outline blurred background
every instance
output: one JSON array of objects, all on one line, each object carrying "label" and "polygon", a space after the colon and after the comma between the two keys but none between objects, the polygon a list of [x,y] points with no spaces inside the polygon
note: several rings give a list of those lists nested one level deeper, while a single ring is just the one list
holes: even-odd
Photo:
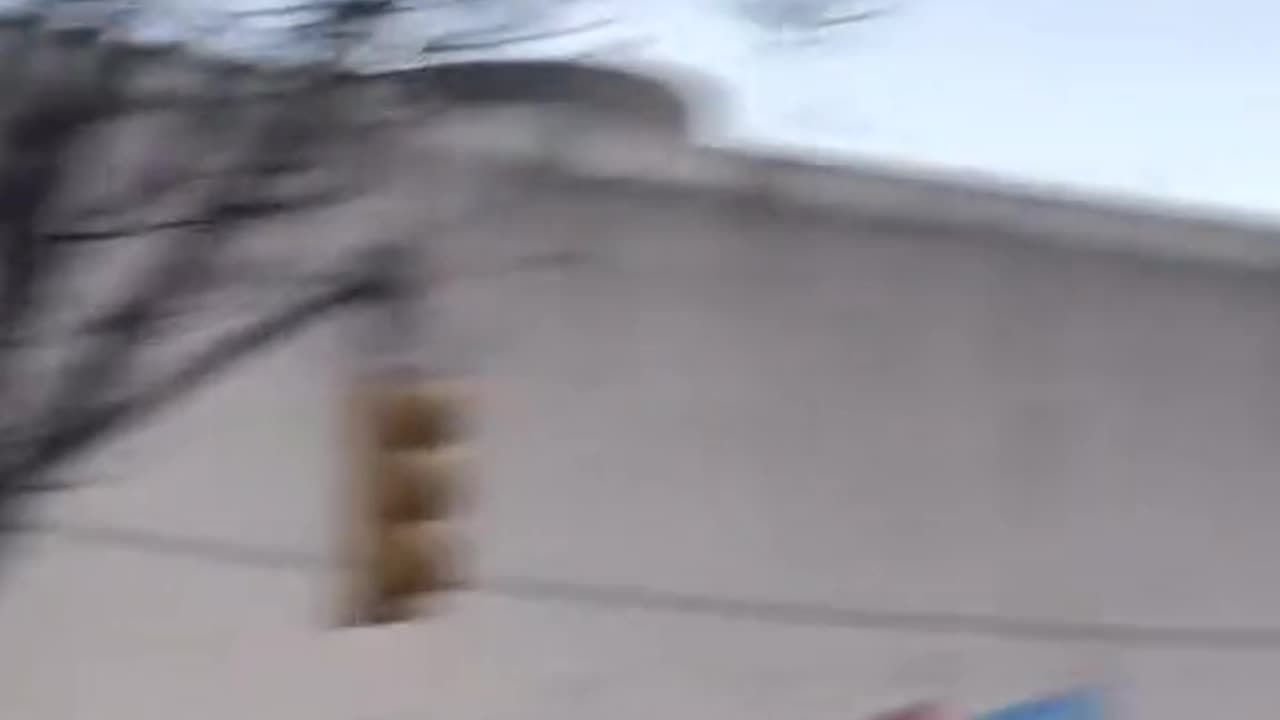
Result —
[{"label": "blurred background", "polygon": [[702,717],[960,717],[1185,718],[1262,712],[1280,700],[1280,580],[1270,570],[1280,397],[1280,236],[1269,130],[1280,117],[1267,5],[1239,0],[1226,4],[900,0],[469,0],[270,2],[49,0],[0,4],[0,661],[0,707],[17,717],[564,717],[696,714]]}]

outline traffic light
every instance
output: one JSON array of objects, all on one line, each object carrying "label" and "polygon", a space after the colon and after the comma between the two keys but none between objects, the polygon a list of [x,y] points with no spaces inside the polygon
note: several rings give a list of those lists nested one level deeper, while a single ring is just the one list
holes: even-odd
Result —
[{"label": "traffic light", "polygon": [[465,393],[460,383],[434,382],[422,384],[385,378],[359,383],[352,394],[349,415],[353,487],[348,548],[347,624],[362,625],[408,619],[420,612],[431,595],[457,586],[460,581],[457,530],[449,525],[461,506],[466,460]]}]

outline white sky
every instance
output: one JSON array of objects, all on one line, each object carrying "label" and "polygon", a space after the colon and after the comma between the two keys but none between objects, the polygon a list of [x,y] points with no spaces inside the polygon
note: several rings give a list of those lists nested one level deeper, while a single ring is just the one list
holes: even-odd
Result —
[{"label": "white sky", "polygon": [[650,23],[664,28],[652,52],[699,67],[731,86],[742,105],[732,135],[776,144],[823,148],[913,164],[983,172],[1008,178],[1280,216],[1280,4],[1271,0],[1221,0],[1217,3],[1183,0],[899,0],[890,14],[840,32],[816,47],[782,47],[729,22],[700,19],[697,3],[679,0],[645,0]]},{"label": "white sky", "polygon": [[[884,161],[982,173],[999,178],[1280,216],[1280,102],[1280,2],[1269,0],[893,0],[888,14],[806,44],[761,31],[725,9],[734,0],[611,0],[621,21],[610,31],[545,45],[508,48],[503,54],[573,54],[632,37],[646,40],[635,50],[600,53],[619,61],[631,56],[688,66],[722,85],[731,104],[728,122],[712,140],[849,154]],[[294,0],[170,0],[174,6],[215,8],[289,4]],[[404,19],[395,28],[403,49],[414,50],[428,31]]]}]

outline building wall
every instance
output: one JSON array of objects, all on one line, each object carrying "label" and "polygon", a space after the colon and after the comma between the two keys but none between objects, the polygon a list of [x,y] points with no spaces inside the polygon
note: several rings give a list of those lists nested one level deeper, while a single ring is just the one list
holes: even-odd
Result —
[{"label": "building wall", "polygon": [[[414,232],[430,247],[434,314],[424,360],[474,370],[482,384],[471,590],[417,625],[328,634],[339,482],[337,410],[344,363],[341,327],[324,327],[260,357],[74,470],[86,487],[52,497],[0,600],[0,636],[19,640],[0,659],[19,691],[0,698],[16,717],[308,717],[548,717],[851,718],[935,695],[981,710],[1082,681],[1109,684],[1137,720],[1264,715],[1280,703],[1280,583],[1271,571],[1280,313],[1275,232],[1241,222],[1092,205],[980,185],[723,153],[688,146],[642,122],[531,106],[456,110],[365,154],[387,186],[348,204],[257,225],[233,259],[291,277],[328,268],[367,238]],[[211,330],[259,311],[294,286],[278,281],[211,308]],[[178,339],[187,352],[205,333]]]},{"label": "building wall", "polygon": [[[458,279],[446,294],[447,316],[492,391],[477,551],[484,580],[498,589],[829,629],[891,632],[904,651],[856,682],[873,696],[903,667],[929,667],[907,685],[987,705],[1085,680],[1114,684],[1137,718],[1192,718],[1276,702],[1266,679],[1280,669],[1280,581],[1267,569],[1280,532],[1272,518],[1280,493],[1273,429],[1280,418],[1280,291],[1266,229],[955,187],[952,209],[920,204],[908,181],[813,169],[805,184],[734,187],[702,157],[680,172],[652,158],[684,152],[631,142],[593,144],[588,132],[553,151],[528,145],[495,119],[508,150],[533,152],[539,163],[489,167],[489,193],[457,231],[434,236],[437,253]],[[903,182],[903,193],[881,213],[865,212],[870,182],[892,201],[891,183]]]}]

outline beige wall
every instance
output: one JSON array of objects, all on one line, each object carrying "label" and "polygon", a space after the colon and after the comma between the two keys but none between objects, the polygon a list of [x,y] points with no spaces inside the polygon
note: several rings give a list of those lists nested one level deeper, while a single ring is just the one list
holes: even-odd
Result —
[{"label": "beige wall", "polygon": [[[52,496],[41,512],[47,522],[0,595],[0,639],[0,670],[22,684],[0,698],[13,717],[495,718],[544,717],[852,718],[934,693],[981,710],[1081,680],[1113,683],[1137,720],[1265,715],[1280,704],[1280,582],[1273,570],[1274,429],[1280,416],[1280,308],[1274,231],[1216,220],[1196,222],[860,170],[832,170],[684,148],[644,131],[583,123],[550,152],[531,128],[557,127],[529,110],[445,119],[380,161],[394,190],[337,209],[265,224],[244,250],[287,269],[322,268],[368,236],[417,231],[434,249],[439,312],[429,347],[484,379],[472,591],[423,624],[353,633],[321,633],[333,580],[324,561],[336,536],[338,340],[328,326],[262,356],[74,471],[87,488]],[[446,140],[450,158],[427,153]]]},{"label": "beige wall", "polygon": [[1084,679],[1103,679],[1122,687],[1138,718],[1189,718],[1224,714],[1214,703],[1261,708],[1280,699],[1265,679],[1280,671],[1280,581],[1269,558],[1280,537],[1275,428],[1280,426],[1280,285],[1274,270],[1146,257],[1141,246],[1110,253],[1064,248],[1071,237],[1038,238],[1006,228],[928,230],[929,222],[871,223],[706,192],[557,182],[543,177],[496,194],[492,210],[439,244],[461,276],[450,296],[456,320],[493,390],[479,552],[485,577],[516,594],[608,595],[613,602],[831,628],[892,631],[913,660],[887,661],[868,678],[916,661],[931,669],[912,682],[983,704]]}]

